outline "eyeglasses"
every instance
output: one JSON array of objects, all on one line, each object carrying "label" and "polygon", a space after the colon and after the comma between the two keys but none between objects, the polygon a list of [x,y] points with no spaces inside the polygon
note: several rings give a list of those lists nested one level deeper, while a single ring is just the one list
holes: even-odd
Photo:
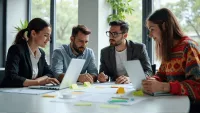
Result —
[{"label": "eyeglasses", "polygon": [[117,38],[120,34],[125,34],[123,32],[121,33],[114,32],[106,31],[106,35],[109,37]]}]

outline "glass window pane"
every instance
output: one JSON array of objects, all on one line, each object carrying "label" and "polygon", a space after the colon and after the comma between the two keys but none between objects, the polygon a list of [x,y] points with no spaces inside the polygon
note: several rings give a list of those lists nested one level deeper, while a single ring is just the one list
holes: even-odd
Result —
[{"label": "glass window pane", "polygon": [[[31,0],[32,4],[31,2],[32,7],[30,8],[32,8],[31,11],[31,16],[32,20],[34,18],[41,18],[45,20],[50,23],[50,0]],[[48,43],[45,48],[41,48],[45,51],[47,63],[49,64],[50,62],[50,44]]]},{"label": "glass window pane", "polygon": [[[180,25],[182,28],[185,34],[186,35],[188,36],[199,43],[200,43],[200,17],[200,4],[199,0],[154,0],[154,10],[164,7],[170,9],[176,16]],[[158,63],[156,59],[154,61]],[[158,65],[157,67],[159,67]]]},{"label": "glass window pane", "polygon": [[63,44],[69,44],[70,42],[70,38],[73,25],[74,26],[78,24],[78,0],[56,0],[56,44],[55,46],[56,48],[59,47]]},{"label": "glass window pane", "polygon": [[129,26],[129,31],[128,36],[129,34],[128,39],[129,39],[135,42],[140,42],[141,44],[142,40],[142,0],[132,0],[131,5],[134,10],[132,14],[133,15],[126,15],[126,21],[128,22]]}]

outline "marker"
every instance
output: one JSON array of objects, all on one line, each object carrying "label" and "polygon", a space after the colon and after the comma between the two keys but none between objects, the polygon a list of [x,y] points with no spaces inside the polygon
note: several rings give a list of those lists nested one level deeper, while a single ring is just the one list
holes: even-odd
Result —
[{"label": "marker", "polygon": [[113,100],[109,101],[110,103],[115,102],[129,102],[126,100]]}]

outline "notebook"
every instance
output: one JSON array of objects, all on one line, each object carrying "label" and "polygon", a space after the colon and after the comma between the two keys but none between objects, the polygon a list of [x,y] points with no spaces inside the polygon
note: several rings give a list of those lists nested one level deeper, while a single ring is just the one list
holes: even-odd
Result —
[{"label": "notebook", "polygon": [[85,62],[85,60],[83,59],[71,59],[71,60],[66,72],[60,85],[54,85],[38,86],[29,86],[29,88],[34,89],[38,89],[53,90],[58,90],[70,87],[70,85],[75,84],[77,81],[82,69]]},{"label": "notebook", "polygon": [[[129,77],[131,82],[132,82],[133,88],[137,89],[135,90],[141,89],[142,85],[141,82],[142,84],[142,80],[146,79],[146,77],[141,64],[139,60],[132,60],[130,61],[126,61],[123,63],[127,73]],[[170,93],[162,92],[157,92],[153,93],[150,94],[148,92],[147,94],[154,96],[164,96],[171,95]],[[143,92],[145,93],[147,92]]]}]

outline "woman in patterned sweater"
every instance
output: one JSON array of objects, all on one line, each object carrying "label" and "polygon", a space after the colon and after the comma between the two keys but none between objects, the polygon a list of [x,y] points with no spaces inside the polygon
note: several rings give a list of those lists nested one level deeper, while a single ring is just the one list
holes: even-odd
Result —
[{"label": "woman in patterned sweater", "polygon": [[161,61],[161,65],[156,75],[145,80],[142,83],[145,92],[152,93],[161,91],[168,92],[175,95],[188,95],[191,100],[191,101],[200,100],[200,47],[197,43],[187,36],[185,36],[178,23],[173,13],[169,10],[165,8],[164,8],[157,10],[147,18],[147,27],[149,30],[149,37],[153,38],[155,40],[156,44],[156,52],[157,58]]}]

